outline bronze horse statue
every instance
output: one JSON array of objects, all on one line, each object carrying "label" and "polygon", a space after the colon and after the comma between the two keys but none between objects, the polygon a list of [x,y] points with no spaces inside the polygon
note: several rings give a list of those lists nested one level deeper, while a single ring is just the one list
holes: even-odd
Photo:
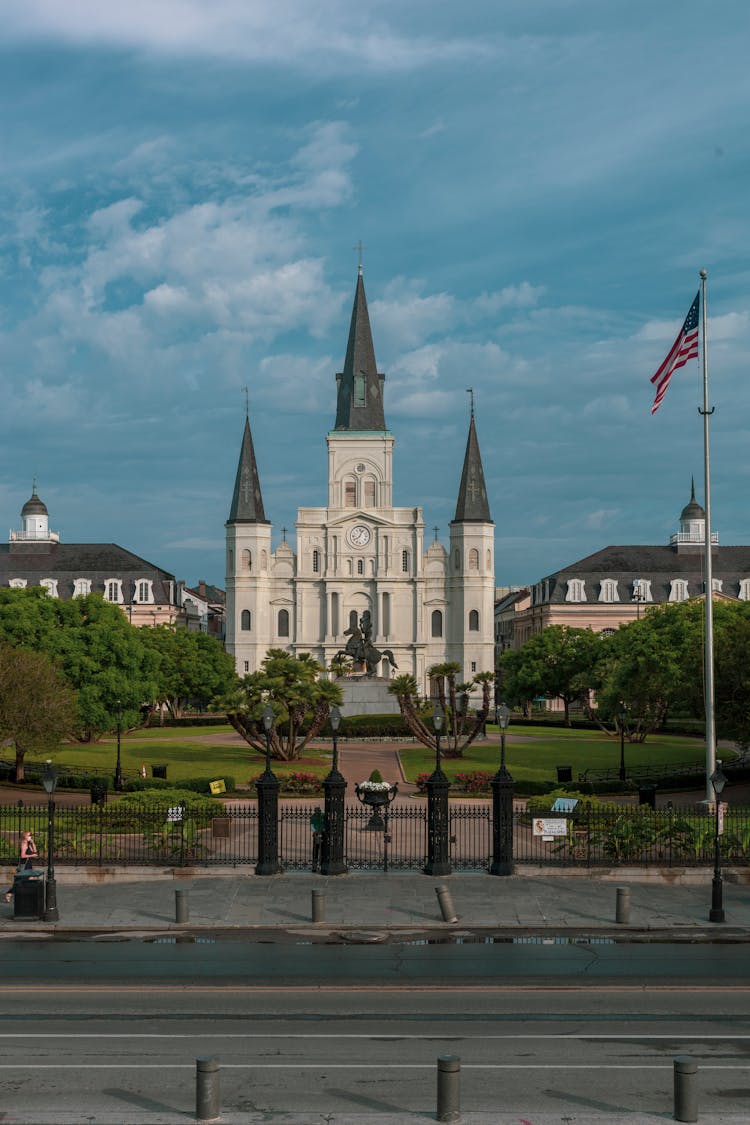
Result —
[{"label": "bronze horse statue", "polygon": [[349,637],[345,649],[339,651],[334,659],[341,657],[351,658],[352,666],[365,664],[367,676],[374,676],[380,663],[385,657],[392,668],[397,668],[393,652],[389,649],[379,650],[372,645],[371,640],[372,628],[370,611],[364,611],[359,623],[344,631],[344,635]]}]

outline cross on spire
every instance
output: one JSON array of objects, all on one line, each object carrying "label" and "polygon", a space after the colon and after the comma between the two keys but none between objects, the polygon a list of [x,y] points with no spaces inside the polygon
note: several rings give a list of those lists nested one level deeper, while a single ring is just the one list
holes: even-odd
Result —
[{"label": "cross on spire", "polygon": [[473,388],[467,388],[466,391],[470,396],[471,410],[471,417],[474,418],[474,392]]},{"label": "cross on spire", "polygon": [[434,542],[438,542],[438,534],[439,528],[436,524],[433,528],[435,534],[434,537]]},{"label": "cross on spire", "polygon": [[245,398],[246,415],[249,419],[249,391],[247,385],[242,388]]},{"label": "cross on spire", "polygon": [[282,539],[282,543],[286,543],[286,534],[287,530],[285,526],[282,529],[282,534],[283,538]]},{"label": "cross on spire", "polygon": [[362,253],[365,248],[360,238],[357,244],[353,249],[357,251],[358,255],[358,273],[360,277],[362,274]]}]

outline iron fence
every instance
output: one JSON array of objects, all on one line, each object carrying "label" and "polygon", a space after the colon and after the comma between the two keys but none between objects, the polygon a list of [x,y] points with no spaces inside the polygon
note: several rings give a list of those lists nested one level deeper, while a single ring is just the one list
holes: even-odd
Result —
[{"label": "iron fence", "polygon": [[[55,865],[105,865],[214,866],[254,865],[258,858],[258,815],[256,802],[237,803],[198,813],[157,803],[131,811],[116,802],[88,807],[55,807]],[[514,861],[562,868],[628,865],[710,866],[714,858],[715,818],[710,808],[704,813],[692,808],[604,807],[584,805],[575,814],[557,818],[553,828],[530,812],[515,809],[513,823]],[[427,846],[427,806],[423,803],[391,805],[379,823],[369,808],[354,804],[345,808],[344,862],[350,871],[415,871],[425,867]],[[492,810],[490,802],[476,801],[449,805],[449,852],[453,871],[487,871],[492,858]],[[284,802],[279,809],[279,859],[284,870],[311,870],[316,860],[315,837],[310,825],[314,805]],[[21,831],[31,829],[44,862],[47,840],[47,806],[0,805],[0,863],[14,863]],[[750,809],[725,808],[721,838],[721,862],[734,865],[750,865]]]}]

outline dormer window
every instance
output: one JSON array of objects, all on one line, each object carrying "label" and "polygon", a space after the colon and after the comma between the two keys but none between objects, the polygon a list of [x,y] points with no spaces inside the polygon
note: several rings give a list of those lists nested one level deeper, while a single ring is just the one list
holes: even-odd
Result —
[{"label": "dormer window", "polygon": [[9,586],[12,588],[25,588],[27,585],[27,579],[13,578],[9,580]]},{"label": "dormer window", "polygon": [[105,600],[113,603],[122,604],[123,600],[122,589],[122,580],[114,579],[105,582]]},{"label": "dormer window", "polygon": [[619,601],[618,588],[618,581],[613,579],[604,579],[600,584],[599,602],[611,603]]},{"label": "dormer window", "polygon": [[670,602],[680,602],[688,599],[688,582],[684,579],[673,579],[670,583],[670,590],[668,600]]},{"label": "dormer window", "polygon": [[585,586],[585,580],[577,579],[569,579],[567,582],[566,602],[577,603],[586,601]]},{"label": "dormer window", "polygon": [[632,591],[632,601],[638,603],[652,602],[651,584],[651,580],[638,578],[633,580]]},{"label": "dormer window", "polygon": [[73,597],[81,596],[85,596],[91,593],[91,580],[86,578],[75,578],[73,585]]},{"label": "dormer window", "polygon": [[54,579],[42,579],[40,582],[40,586],[47,591],[48,595],[52,597],[58,597],[58,581]]},{"label": "dormer window", "polygon": [[723,580],[719,578],[712,578],[712,588],[713,592],[722,593]]},{"label": "dormer window", "polygon": [[750,600],[750,578],[745,578],[740,580],[738,594],[738,598],[742,600]]},{"label": "dormer window", "polygon": [[135,600],[140,603],[153,603],[154,599],[153,594],[153,584],[151,580],[138,580],[136,583],[135,596]]}]

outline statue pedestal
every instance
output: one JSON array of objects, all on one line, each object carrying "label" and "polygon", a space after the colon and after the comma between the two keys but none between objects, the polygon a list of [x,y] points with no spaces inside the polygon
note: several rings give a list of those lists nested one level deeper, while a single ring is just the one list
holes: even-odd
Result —
[{"label": "statue pedestal", "polygon": [[388,692],[390,681],[385,679],[352,676],[339,678],[336,682],[341,687],[343,696],[342,712],[345,718],[357,715],[390,714],[400,714],[397,698]]}]

